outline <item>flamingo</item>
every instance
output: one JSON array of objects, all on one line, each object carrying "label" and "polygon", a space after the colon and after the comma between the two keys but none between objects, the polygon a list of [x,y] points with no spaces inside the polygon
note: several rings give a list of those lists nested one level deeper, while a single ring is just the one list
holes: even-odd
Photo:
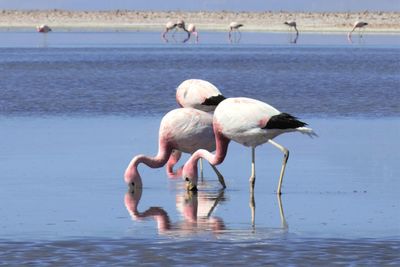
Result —
[{"label": "flamingo", "polygon": [[[351,37],[352,32],[356,29],[356,28],[361,29],[368,25],[368,23],[361,21],[356,21],[353,26],[352,30],[348,33],[348,39],[351,43],[352,42]],[[362,37],[362,35],[360,32],[360,37]]]},{"label": "flamingo", "polygon": [[195,41],[197,44],[199,40],[198,36],[198,33],[196,29],[196,26],[195,25],[191,23],[192,24],[189,24],[187,29],[191,35],[192,34],[195,35]]},{"label": "flamingo", "polygon": [[[142,187],[142,183],[140,175],[137,168],[141,162],[152,168],[159,168],[165,165],[170,158],[173,150],[177,150],[183,152],[191,154],[201,148],[211,151],[215,151],[215,142],[212,123],[212,114],[199,110],[191,108],[178,108],[167,113],[161,120],[159,131],[159,145],[158,154],[154,157],[150,157],[143,155],[138,155],[133,158],[126,169],[124,177],[126,183],[133,189]],[[221,184],[225,187],[225,183],[223,177],[213,165],[212,168],[216,173]]]},{"label": "flamingo", "polygon": [[36,27],[37,32],[42,33],[43,33],[43,41],[42,45],[43,47],[47,47],[47,34],[51,31],[52,31],[50,27],[44,24],[42,25],[40,25]]},{"label": "flamingo", "polygon": [[[184,43],[190,39],[190,32],[186,29],[185,24],[186,23],[182,20],[178,20],[176,24],[178,25],[176,27],[179,29],[181,29],[187,33],[187,38],[183,40],[183,44]],[[174,35],[176,31],[172,34]]]},{"label": "flamingo", "polygon": [[239,30],[239,28],[243,27],[245,25],[235,22],[231,22],[229,25],[230,31],[229,29],[229,34],[228,34],[230,42],[232,42],[231,36],[233,31],[237,31],[239,33],[239,37],[238,42],[241,38],[241,34]]},{"label": "flamingo", "polygon": [[[183,82],[177,87],[176,94],[176,101],[180,107],[188,107],[198,109],[206,112],[210,112],[214,111],[216,107],[219,103],[225,99],[225,98],[221,93],[216,86],[209,82],[204,80],[198,79],[188,79]],[[181,169],[174,173],[173,169],[174,165],[178,162],[181,156],[181,152],[177,150],[174,150],[171,155],[166,167],[167,171],[167,175],[171,178],[176,178],[181,176]],[[200,171],[202,176],[203,171],[203,167],[202,160],[200,160]],[[210,142],[214,142],[214,140],[210,140]]]},{"label": "flamingo", "polygon": [[291,21],[285,21],[284,24],[289,26],[291,30],[293,28],[294,28],[296,32],[296,34],[294,39],[292,42],[292,36],[290,36],[290,42],[292,43],[296,43],[298,38],[299,32],[297,28],[297,23],[295,21],[289,20]]},{"label": "flamingo", "polygon": [[186,29],[184,20],[183,22],[181,19],[176,22],[177,23],[169,22],[166,24],[166,28],[162,35],[164,40],[167,42],[169,41],[165,38],[167,32],[173,29],[175,29],[175,30],[172,35],[173,39],[175,34],[178,29],[181,29],[187,33],[187,38],[183,40],[183,44],[184,43],[190,39],[190,32]]},{"label": "flamingo", "polygon": [[165,26],[165,29],[163,33],[162,32],[162,37],[164,41],[168,42],[168,39],[166,38],[166,34],[170,31],[176,28],[177,24],[171,21],[168,21]]},{"label": "flamingo", "polygon": [[187,182],[187,190],[197,190],[197,162],[199,158],[205,158],[211,165],[217,165],[223,162],[226,155],[229,143],[232,140],[251,148],[252,153],[251,174],[250,178],[251,190],[254,190],[255,176],[255,148],[260,145],[268,142],[283,152],[284,156],[278,185],[277,194],[281,194],[281,186],[284,173],[289,155],[289,150],[271,139],[283,133],[296,131],[313,136],[317,136],[311,128],[305,127],[307,124],[299,120],[295,117],[286,113],[282,113],[275,108],[261,101],[249,98],[241,97],[238,98],[228,98],[220,103],[217,107],[214,113],[213,126],[216,142],[216,151],[215,155],[204,149],[200,149],[194,153],[185,164],[183,170],[183,177]]},{"label": "flamingo", "polygon": [[177,87],[176,94],[176,100],[179,106],[184,107],[190,107],[205,111],[206,112],[214,111],[216,107],[219,103],[225,99],[217,87],[211,83],[207,81],[199,79],[189,79],[184,81]]},{"label": "flamingo", "polygon": [[43,24],[44,25],[37,26],[36,28],[37,32],[43,33],[47,33],[53,30],[48,26]]},{"label": "flamingo", "polygon": [[291,21],[286,21],[283,23],[287,25],[291,28],[289,29],[294,28],[296,32],[296,35],[300,34],[299,33],[297,27],[297,25],[295,21],[289,20]]}]

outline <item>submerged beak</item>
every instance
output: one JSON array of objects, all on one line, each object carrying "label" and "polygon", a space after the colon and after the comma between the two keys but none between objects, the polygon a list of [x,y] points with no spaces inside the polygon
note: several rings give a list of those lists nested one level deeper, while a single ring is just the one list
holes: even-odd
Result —
[{"label": "submerged beak", "polygon": [[196,192],[198,191],[197,186],[190,181],[187,181],[186,189],[189,191]]}]

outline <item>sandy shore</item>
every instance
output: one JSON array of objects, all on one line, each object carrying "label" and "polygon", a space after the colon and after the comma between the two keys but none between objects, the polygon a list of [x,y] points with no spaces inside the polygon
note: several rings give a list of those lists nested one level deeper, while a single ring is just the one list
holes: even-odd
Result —
[{"label": "sandy shore", "polygon": [[270,12],[162,12],[117,10],[113,11],[70,11],[62,10],[32,11],[0,10],[0,30],[30,29],[40,24],[47,24],[55,30],[63,31],[70,30],[154,30],[154,31],[163,29],[166,22],[170,20],[184,19],[188,23],[194,23],[199,31],[204,30],[220,31],[226,30],[230,21],[236,21],[244,24],[243,31],[286,31],[287,27],[282,23],[287,20],[296,20],[300,31],[315,32],[343,32],[348,31],[356,20],[362,20],[369,23],[367,32],[400,33],[400,12],[370,12],[350,13],[346,12],[340,13],[306,13]]}]

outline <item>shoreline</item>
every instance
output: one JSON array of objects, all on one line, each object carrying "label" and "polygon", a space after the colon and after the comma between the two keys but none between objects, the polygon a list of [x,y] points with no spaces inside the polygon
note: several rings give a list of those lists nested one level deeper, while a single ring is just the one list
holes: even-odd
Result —
[{"label": "shoreline", "polygon": [[0,31],[29,31],[41,24],[47,24],[55,31],[87,30],[94,31],[162,31],[167,21],[172,21],[180,19],[184,19],[187,24],[194,23],[199,31],[227,31],[230,22],[235,21],[244,24],[240,31],[247,32],[287,32],[289,28],[282,22],[294,19],[300,32],[319,33],[342,33],[350,31],[355,20],[362,20],[370,23],[365,29],[366,34],[373,33],[400,34],[400,12],[323,12],[319,13],[303,12],[229,12],[225,11],[217,12],[209,12],[199,11],[195,12],[167,11],[156,12],[152,11],[131,11],[125,10],[103,11],[34,10],[0,10]]}]

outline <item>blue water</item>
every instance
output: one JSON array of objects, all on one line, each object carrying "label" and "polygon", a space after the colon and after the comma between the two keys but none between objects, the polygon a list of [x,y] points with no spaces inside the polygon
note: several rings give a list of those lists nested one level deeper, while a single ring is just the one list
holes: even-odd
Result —
[{"label": "blue water", "polygon": [[[287,44],[287,34],[244,33],[240,44],[227,44],[222,32],[205,35],[201,44],[161,44],[157,33],[58,33],[48,36],[45,47],[41,47],[41,36],[31,33],[0,32],[0,49],[0,263],[6,265],[68,265],[77,264],[102,266],[135,264],[172,265],[251,265],[344,265],[373,266],[400,265],[400,170],[399,166],[400,137],[400,46],[396,36],[366,35],[360,43],[348,44],[341,35],[302,35],[297,44]],[[291,153],[284,180],[282,198],[275,195],[282,154],[272,146],[265,145],[257,149],[257,177],[254,199],[249,192],[250,150],[232,142],[225,162],[218,167],[224,175],[228,188],[222,191],[211,169],[205,165],[204,177],[197,194],[187,194],[182,179],[168,180],[164,169],[139,168],[144,184],[143,192],[131,194],[122,180],[123,173],[132,156],[139,154],[156,155],[158,127],[163,114],[175,107],[175,87],[187,78],[201,78],[211,81],[227,96],[248,96],[263,100],[306,121],[320,136],[313,139],[295,133],[278,137],[276,141],[286,146]]]}]

